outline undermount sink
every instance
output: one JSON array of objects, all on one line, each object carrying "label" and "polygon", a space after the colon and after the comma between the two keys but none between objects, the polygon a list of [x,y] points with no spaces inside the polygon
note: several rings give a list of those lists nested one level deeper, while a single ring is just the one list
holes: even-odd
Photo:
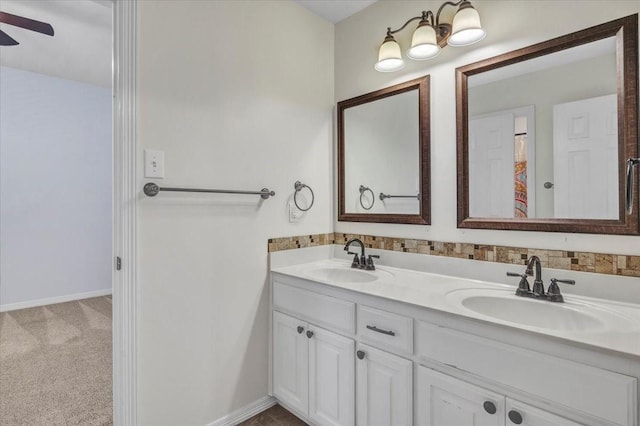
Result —
[{"label": "undermount sink", "polygon": [[381,270],[369,271],[344,267],[330,267],[321,267],[307,271],[307,275],[311,278],[320,279],[318,280],[341,283],[362,283],[377,281],[381,276],[390,274]]},{"label": "undermount sink", "polygon": [[557,303],[520,297],[515,295],[512,290],[486,289],[476,289],[468,288],[451,291],[446,296],[447,301],[474,313],[500,321],[549,330],[584,332],[603,331],[607,330],[618,331],[634,326],[634,322],[626,317],[608,309],[587,302],[567,301],[563,303]]}]

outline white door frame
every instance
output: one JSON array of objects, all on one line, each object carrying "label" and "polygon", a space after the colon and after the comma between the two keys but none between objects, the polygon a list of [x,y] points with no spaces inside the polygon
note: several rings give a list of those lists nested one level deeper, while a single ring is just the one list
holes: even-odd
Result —
[{"label": "white door frame", "polygon": [[137,238],[136,230],[137,220],[137,125],[136,92],[137,28],[137,0],[113,0],[113,7],[113,198],[113,257],[122,259],[121,270],[115,270],[112,276],[113,300],[113,420],[115,426],[135,426],[137,422],[137,355],[136,318],[137,258],[136,254]]}]

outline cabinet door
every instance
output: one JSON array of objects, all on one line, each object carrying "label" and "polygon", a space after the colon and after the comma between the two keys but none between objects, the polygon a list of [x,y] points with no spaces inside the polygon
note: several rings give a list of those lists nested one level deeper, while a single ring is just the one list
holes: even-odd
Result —
[{"label": "cabinet door", "polygon": [[412,371],[412,362],[408,360],[365,345],[359,345],[356,363],[356,417],[358,426],[412,426],[412,405],[413,394]]},{"label": "cabinet door", "polygon": [[354,341],[323,329],[310,326],[309,345],[309,417],[315,425],[350,426],[354,424],[355,390]]},{"label": "cabinet door", "polygon": [[506,401],[506,422],[507,426],[515,425],[530,426],[583,426],[581,424],[547,412],[520,402],[507,398]]},{"label": "cabinet door", "polygon": [[424,426],[505,426],[504,396],[500,395],[421,366],[418,369],[417,397],[416,402],[417,406],[417,425]]},{"label": "cabinet door", "polygon": [[308,340],[306,336],[307,326],[305,322],[278,312],[273,311],[273,392],[276,397],[302,413],[307,413],[308,407]]}]

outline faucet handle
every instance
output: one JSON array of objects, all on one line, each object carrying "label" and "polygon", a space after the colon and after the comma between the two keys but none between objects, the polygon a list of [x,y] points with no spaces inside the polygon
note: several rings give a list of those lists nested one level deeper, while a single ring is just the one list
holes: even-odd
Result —
[{"label": "faucet handle", "polygon": [[559,302],[561,303],[565,301],[560,291],[559,287],[557,283],[569,284],[570,285],[575,285],[575,280],[564,280],[553,278],[550,280],[550,284],[547,291],[547,296],[550,301],[555,302]]},{"label": "faucet handle", "polygon": [[357,253],[352,252],[348,251],[349,256],[350,255],[354,255],[354,257],[351,266],[353,268],[361,268],[362,266],[361,260],[360,259]]},{"label": "faucet handle", "polygon": [[524,278],[528,277],[528,274],[524,274],[512,272],[507,272],[506,274],[507,276],[518,277]]},{"label": "faucet handle", "polygon": [[369,260],[370,259],[373,258],[380,259],[380,256],[378,255],[368,255]]},{"label": "faucet handle", "polygon": [[529,278],[528,277],[527,273],[523,274],[511,272],[507,272],[506,274],[507,276],[520,277],[521,279],[519,283],[518,287],[516,291],[516,295],[520,296],[529,295],[531,292],[527,278]]}]

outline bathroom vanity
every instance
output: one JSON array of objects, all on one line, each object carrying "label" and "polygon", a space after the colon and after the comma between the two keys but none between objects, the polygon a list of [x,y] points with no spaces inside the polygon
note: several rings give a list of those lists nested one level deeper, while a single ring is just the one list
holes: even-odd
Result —
[{"label": "bathroom vanity", "polygon": [[[466,276],[481,262],[378,251],[382,258],[374,272],[354,269],[339,245],[271,253],[271,319],[270,372],[271,394],[286,408],[313,425],[339,425],[506,426],[510,425],[549,426],[589,425],[638,426],[638,381],[640,377],[640,305],[568,294],[562,304],[515,297],[515,283],[509,285],[452,276]],[[494,268],[496,279],[502,281],[503,269],[522,273],[520,265],[481,265],[483,277],[492,272],[486,268]],[[544,270],[545,285],[550,278],[566,278],[567,271]],[[453,272],[449,275],[430,273],[429,261]]]}]

